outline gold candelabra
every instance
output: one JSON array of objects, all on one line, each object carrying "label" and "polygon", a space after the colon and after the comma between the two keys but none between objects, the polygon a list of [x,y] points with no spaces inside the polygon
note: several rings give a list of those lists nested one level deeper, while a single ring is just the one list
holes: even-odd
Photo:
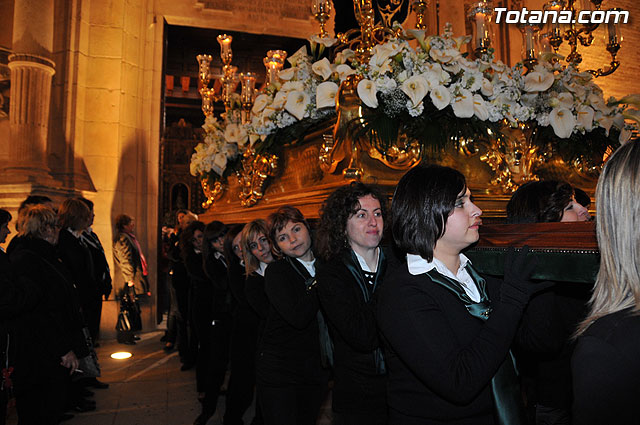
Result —
[{"label": "gold candelabra", "polygon": [[[622,39],[619,20],[621,9],[613,8],[602,12],[601,8],[602,0],[580,0],[581,8],[576,7],[577,0],[550,0],[544,6],[544,10],[559,13],[569,11],[572,17],[579,16],[582,11],[591,12],[599,11],[604,17],[603,21],[607,22],[607,31],[608,35],[606,49],[611,57],[610,63],[606,66],[597,70],[587,70],[596,77],[610,75],[619,67],[620,63],[616,57],[621,45]],[[577,68],[582,61],[582,55],[578,52],[579,46],[590,47],[595,39],[594,32],[601,25],[598,23],[578,23],[574,17],[564,32],[558,22],[548,22],[547,32],[543,35],[549,39],[547,44],[556,53],[565,40],[570,48],[570,52],[567,56],[566,61],[572,64]]]},{"label": "gold candelabra", "polygon": [[212,56],[207,54],[202,54],[197,56],[197,60],[199,65],[199,71],[200,87],[199,91],[202,98],[202,109],[205,116],[211,115],[214,110],[214,103],[220,101],[224,102],[225,110],[228,112],[231,107],[231,94],[235,91],[238,81],[236,74],[238,68],[230,64],[233,56],[231,46],[232,36],[226,34],[222,34],[217,37],[217,40],[220,45],[220,56],[223,63],[223,74],[220,78],[220,82],[222,87],[220,96],[218,95],[215,86],[209,89],[209,84],[211,80],[210,67]]},{"label": "gold candelabra", "polygon": [[320,31],[318,35],[320,38],[324,38],[330,36],[326,30],[325,26],[330,17],[331,8],[332,8],[330,0],[313,0],[312,7],[312,12],[315,18],[320,24]]},{"label": "gold candelabra", "polygon": [[266,57],[262,60],[265,66],[266,72],[266,78],[264,87],[265,91],[267,89],[278,81],[278,75],[279,71],[283,68],[285,60],[287,56],[287,52],[283,50],[269,50]]}]

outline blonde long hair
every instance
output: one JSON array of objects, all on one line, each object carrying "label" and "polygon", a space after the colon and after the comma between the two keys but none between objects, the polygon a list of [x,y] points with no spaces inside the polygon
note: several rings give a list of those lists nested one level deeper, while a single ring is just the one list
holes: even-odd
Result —
[{"label": "blonde long hair", "polygon": [[262,234],[269,239],[269,233],[266,221],[262,219],[256,219],[246,225],[245,226],[242,231],[241,242],[246,276],[248,276],[260,267],[260,262],[251,252],[249,246],[254,239],[259,235]]},{"label": "blonde long hair", "polygon": [[631,141],[620,147],[611,157],[606,164],[599,179],[596,191],[597,205],[597,221],[596,226],[600,257],[600,266],[593,293],[590,302],[590,313],[579,326],[576,335],[580,335],[598,318],[632,307],[634,316],[640,313],[640,163],[640,141]]}]

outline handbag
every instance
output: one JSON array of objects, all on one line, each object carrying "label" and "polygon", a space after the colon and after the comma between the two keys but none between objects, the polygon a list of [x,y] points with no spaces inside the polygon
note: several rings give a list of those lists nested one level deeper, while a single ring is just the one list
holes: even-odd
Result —
[{"label": "handbag", "polygon": [[86,378],[96,378],[101,376],[101,369],[98,360],[89,331],[87,327],[83,327],[82,331],[85,339],[85,343],[89,351],[88,355],[79,359],[78,373],[73,375],[74,380]]},{"label": "handbag", "polygon": [[119,332],[134,332],[142,330],[142,324],[139,304],[133,287],[129,287],[129,291],[123,292],[120,303],[120,311],[116,325],[116,330]]}]

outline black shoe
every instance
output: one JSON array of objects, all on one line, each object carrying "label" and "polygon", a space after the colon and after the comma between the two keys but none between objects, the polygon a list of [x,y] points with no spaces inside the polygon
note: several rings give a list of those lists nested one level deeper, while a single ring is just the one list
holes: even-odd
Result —
[{"label": "black shoe", "polygon": [[192,369],[195,365],[192,363],[185,363],[181,366],[180,370],[182,371],[186,371]]},{"label": "black shoe", "polygon": [[[91,397],[95,395],[95,394],[93,391],[89,390],[86,388],[82,388],[80,392],[80,395],[83,397]],[[89,385],[91,384],[86,384]]]},{"label": "black shoe", "polygon": [[87,382],[87,386],[97,389],[105,389],[109,388],[109,384],[100,381],[96,378],[92,378]]},{"label": "black shoe", "polygon": [[73,414],[65,413],[63,414],[62,414],[58,420],[61,422],[69,420],[73,418],[74,418],[74,416]]},{"label": "black shoe", "polygon": [[119,342],[120,343],[126,345],[136,345],[136,342],[133,340],[127,340]]},{"label": "black shoe", "polygon": [[195,420],[193,424],[194,425],[206,425],[206,424],[213,415],[212,413],[206,412],[202,412]]},{"label": "black shoe", "polygon": [[168,353],[172,351],[175,347],[175,345],[173,343],[167,342],[163,348],[164,351]]},{"label": "black shoe", "polygon": [[142,338],[138,337],[140,336],[134,335],[133,339],[135,340],[133,341],[138,341]]},{"label": "black shoe", "polygon": [[94,341],[96,342],[93,342],[93,347],[96,348],[100,347],[100,343],[98,341]]},{"label": "black shoe", "polygon": [[83,412],[93,411],[97,409],[95,403],[91,403],[87,400],[82,400],[82,401],[75,405],[73,408],[74,411],[82,413]]},{"label": "black shoe", "polygon": [[167,342],[167,336],[165,332],[165,336],[164,334],[160,339],[160,342]]}]

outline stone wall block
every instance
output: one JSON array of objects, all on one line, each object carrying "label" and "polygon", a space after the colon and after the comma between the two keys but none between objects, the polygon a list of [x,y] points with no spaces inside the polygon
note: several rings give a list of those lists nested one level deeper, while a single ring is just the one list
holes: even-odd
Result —
[{"label": "stone wall block", "polygon": [[118,140],[120,131],[120,127],[118,123],[90,122],[84,125],[84,143],[83,156],[97,156],[113,158],[117,158],[118,152]]},{"label": "stone wall block", "polygon": [[86,98],[85,102],[86,106],[86,121],[109,122],[118,122],[120,115],[120,95],[119,91],[93,88],[86,88]]},{"label": "stone wall block", "polygon": [[92,25],[89,31],[89,56],[99,56],[117,58],[123,57],[122,56],[123,33],[121,28],[111,27]]},{"label": "stone wall block", "polygon": [[88,59],[86,78],[86,86],[90,88],[102,88],[112,90],[119,90],[121,86],[121,60],[117,58],[92,57]]},{"label": "stone wall block", "polygon": [[100,25],[119,27],[123,27],[124,13],[124,0],[106,0],[104,1],[95,1],[91,2],[90,14],[89,14],[91,22]]}]

